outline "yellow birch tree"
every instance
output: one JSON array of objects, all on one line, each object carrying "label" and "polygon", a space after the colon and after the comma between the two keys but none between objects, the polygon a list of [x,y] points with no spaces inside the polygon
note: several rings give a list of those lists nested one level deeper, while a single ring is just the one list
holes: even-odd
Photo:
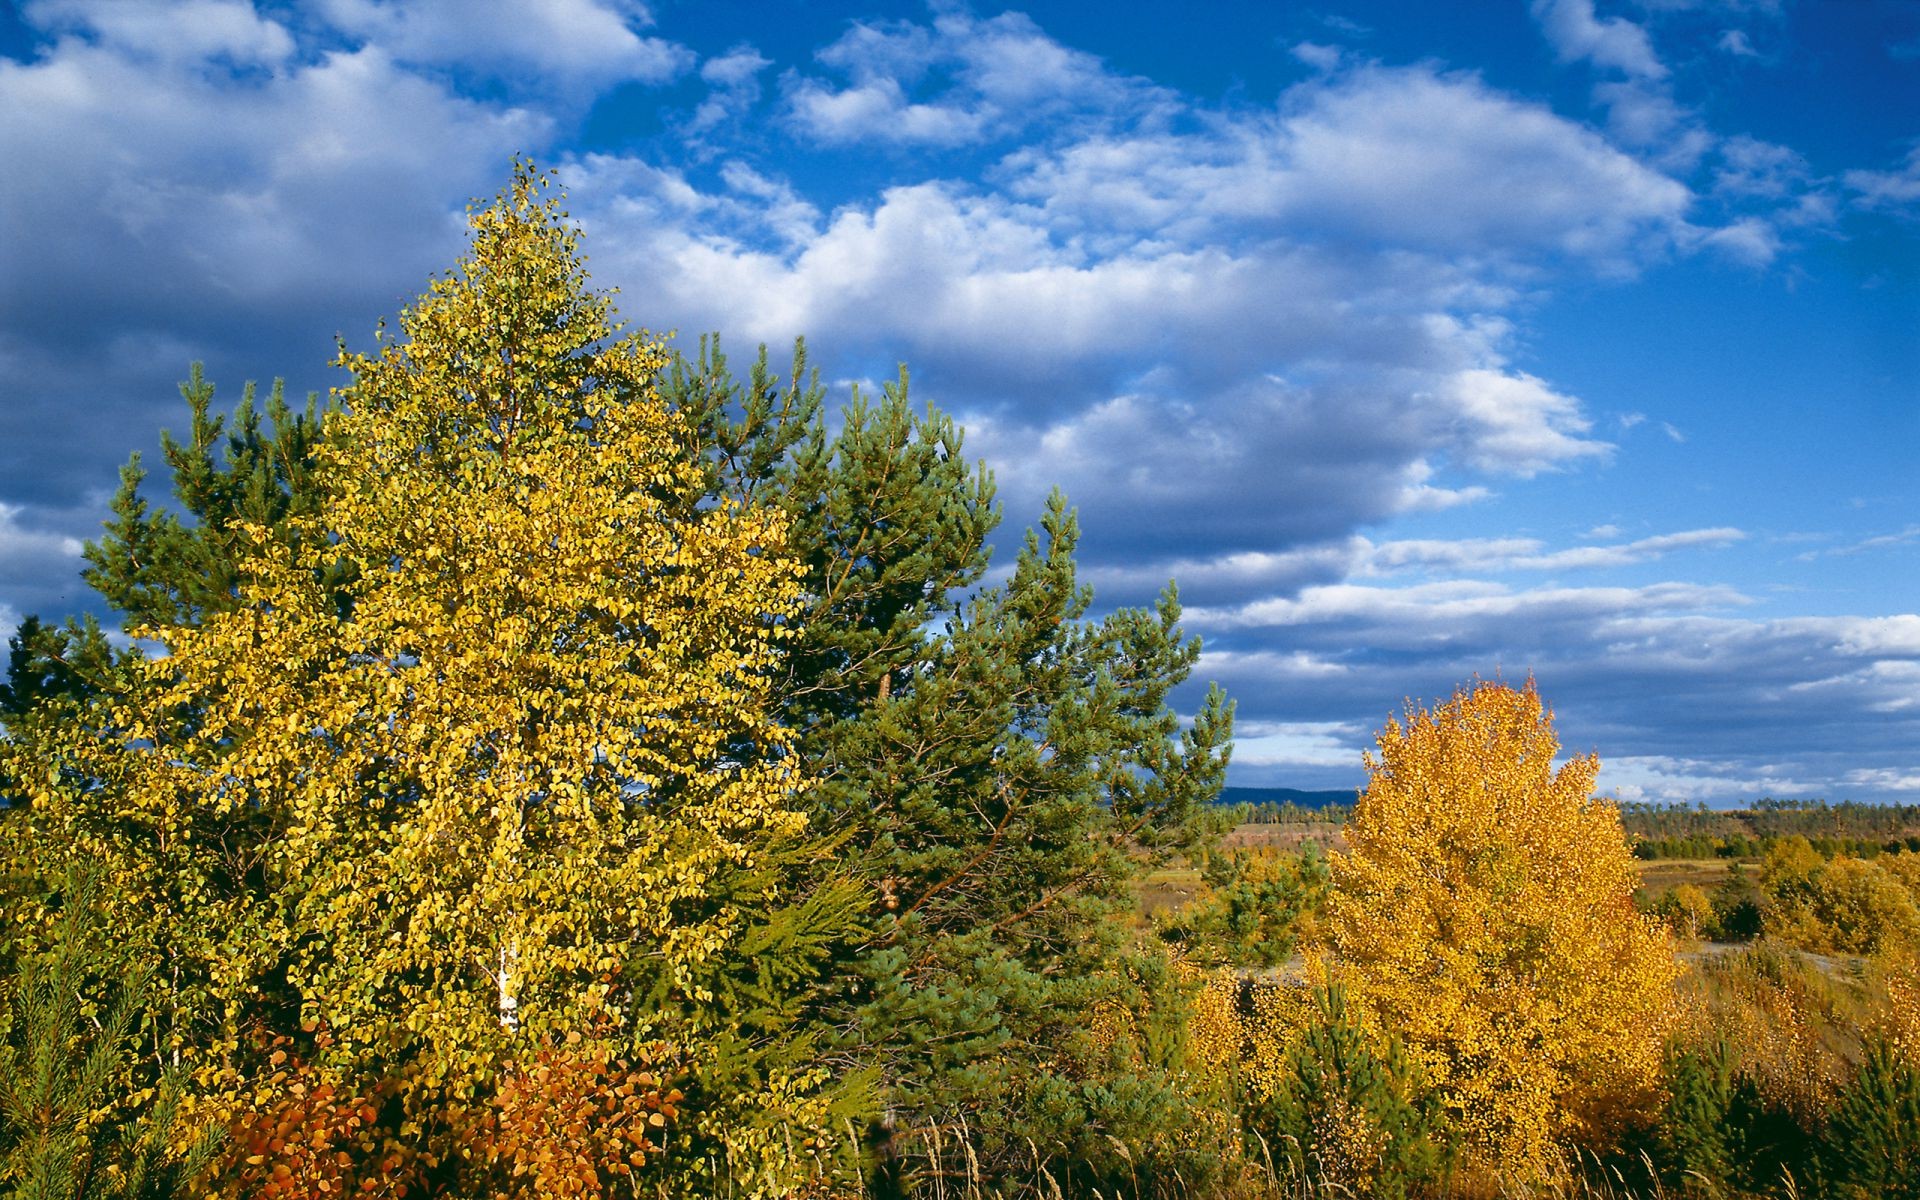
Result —
[{"label": "yellow birch tree", "polygon": [[[496,204],[473,213],[471,254],[399,317],[400,332],[371,355],[340,354],[354,380],[319,452],[326,497],[293,540],[245,526],[252,550],[236,605],[197,624],[135,630],[164,650],[135,660],[108,717],[12,749],[17,777],[34,779],[31,824],[40,846],[111,862],[127,909],[181,972],[201,975],[225,1009],[226,1036],[279,972],[307,1027],[328,1029],[332,1068],[362,1080],[404,1064],[405,1087],[439,1112],[473,1109],[504,1062],[584,1032],[691,1063],[718,1037],[741,1044],[713,991],[754,905],[778,880],[764,865],[803,829],[792,757],[768,707],[770,674],[799,595],[778,515],[706,498],[706,479],[684,423],[654,389],[664,349],[615,323],[607,297],[588,291],[574,236],[538,174],[524,165]],[[761,1078],[756,1105],[803,1104],[822,1080]],[[174,934],[166,922],[202,929],[209,915],[247,931],[244,946]],[[237,815],[249,841],[243,870],[213,868]]]},{"label": "yellow birch tree", "polygon": [[1431,711],[1410,706],[1403,721],[1389,721],[1366,760],[1370,780],[1346,829],[1349,851],[1333,856],[1334,889],[1328,919],[1330,966],[1378,1025],[1397,1033],[1450,1114],[1471,1166],[1534,1178],[1550,1176],[1568,1145],[1603,1146],[1654,1099],[1677,968],[1668,936],[1632,906],[1635,871],[1614,804],[1592,796],[1599,763],[1591,754],[1554,766],[1559,741],[1532,681],[1522,689],[1480,681]]}]

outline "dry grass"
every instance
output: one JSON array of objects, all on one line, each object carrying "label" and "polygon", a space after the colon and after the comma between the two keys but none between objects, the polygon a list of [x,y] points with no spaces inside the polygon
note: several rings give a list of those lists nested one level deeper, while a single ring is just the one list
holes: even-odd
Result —
[{"label": "dry grass", "polygon": [[1221,847],[1228,850],[1249,848],[1272,849],[1298,852],[1309,841],[1315,842],[1324,850],[1345,850],[1346,846],[1342,826],[1323,822],[1305,823],[1252,823],[1238,825],[1221,839]]}]

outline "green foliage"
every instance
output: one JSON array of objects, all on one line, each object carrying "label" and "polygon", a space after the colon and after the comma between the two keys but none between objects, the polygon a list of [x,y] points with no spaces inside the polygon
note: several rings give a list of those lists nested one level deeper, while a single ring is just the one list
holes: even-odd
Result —
[{"label": "green foliage", "polygon": [[1827,1158],[1834,1194],[1847,1200],[1915,1200],[1920,1197],[1920,1068],[1883,1040],[1870,1041],[1858,1072],[1839,1097],[1826,1126]]},{"label": "green foliage", "polygon": [[1274,967],[1290,959],[1303,940],[1311,939],[1331,888],[1329,865],[1314,843],[1308,842],[1298,856],[1254,851],[1209,851],[1203,876],[1211,892],[1176,915],[1160,930],[1162,938],[1179,945],[1197,962],[1255,967]]},{"label": "green foliage", "polygon": [[1337,1187],[1386,1200],[1419,1194],[1444,1178],[1452,1159],[1439,1106],[1396,1039],[1372,1036],[1348,1011],[1344,992],[1336,985],[1317,993],[1314,1017],[1287,1054],[1278,1088],[1249,1112],[1249,1128],[1270,1152],[1285,1159],[1296,1177],[1314,1181],[1316,1187]]},{"label": "green foliage", "polygon": [[97,621],[90,616],[80,620],[69,620],[65,626],[47,626],[36,616],[26,616],[10,638],[6,676],[0,683],[0,728],[20,728],[40,712],[49,711],[60,702],[73,702],[99,689],[113,665],[113,651]]},{"label": "green foliage", "polygon": [[1820,1143],[1766,1083],[1742,1067],[1726,1040],[1716,1037],[1701,1045],[1677,1044],[1670,1048],[1666,1066],[1667,1095],[1652,1134],[1651,1156],[1663,1181],[1686,1194],[1769,1194],[1790,1176],[1803,1186],[1812,1180]]},{"label": "green foliage", "polygon": [[176,512],[152,509],[139,492],[146,476],[137,453],[123,470],[104,537],[88,546],[86,579],[112,608],[135,625],[195,625],[240,603],[247,561],[257,553],[244,530],[266,529],[287,546],[298,544],[297,519],[318,513],[324,485],[316,451],[324,442],[326,419],[337,411],[310,397],[303,413],[287,406],[280,381],[274,382],[265,407],[265,425],[250,381],[231,419],[210,412],[214,389],[195,362],[180,389],[190,411],[189,433],[184,443],[163,432],[163,452],[170,469]]},{"label": "green foliage", "polygon": [[[91,909],[98,898],[95,878],[80,877],[65,888],[64,911],[47,955],[28,960],[4,997],[6,1040],[0,1043],[0,1180],[18,1200],[162,1200],[179,1194],[210,1165],[222,1132],[214,1127],[193,1140],[184,1154],[175,1154],[182,1093],[177,1075],[139,1069],[130,1061],[149,981],[140,971],[122,977],[109,996],[102,981],[120,965],[103,950]],[[124,1095],[129,1078],[143,1075],[151,1081],[139,1096]]]},{"label": "green foliage", "polygon": [[1735,863],[1729,873],[1712,894],[1713,925],[1721,938],[1732,941],[1750,941],[1762,935],[1764,922],[1759,885],[1740,863]]},{"label": "green foliage", "polygon": [[1171,589],[1153,606],[1087,619],[1091,597],[1075,576],[1076,519],[1057,495],[1021,545],[1005,582],[981,588],[998,513],[991,476],[964,458],[961,434],[948,416],[912,407],[905,372],[874,400],[856,392],[830,436],[802,349],[783,381],[766,368],[764,352],[743,386],[710,341],[696,362],[677,362],[664,391],[704,437],[714,486],[737,497],[764,496],[789,514],[788,546],[802,565],[804,599],[779,701],[801,761],[819,781],[806,798],[814,828],[842,840],[841,863],[867,886],[869,934],[842,956],[842,988],[821,1011],[832,1055],[875,1065],[899,1145],[911,1129],[969,1126],[971,1150],[986,1170],[1109,1135],[1141,1145],[1096,1099],[1106,1083],[1073,1053],[1103,978],[1121,950],[1120,924],[1106,919],[1131,901],[1125,885],[1149,855],[1199,843],[1212,826],[1205,813],[1224,771],[1231,710],[1216,692],[1184,730],[1166,700],[1193,667],[1199,646],[1180,632],[1178,603]]}]

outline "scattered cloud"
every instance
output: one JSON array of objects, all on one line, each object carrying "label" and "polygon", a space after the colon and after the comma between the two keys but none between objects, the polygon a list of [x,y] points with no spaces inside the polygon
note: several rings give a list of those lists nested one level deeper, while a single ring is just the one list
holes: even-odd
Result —
[{"label": "scattered cloud", "polygon": [[1874,536],[1840,546],[1824,548],[1805,552],[1797,556],[1799,561],[1813,561],[1824,557],[1850,556],[1920,543],[1920,524],[1915,524],[1894,533]]},{"label": "scattered cloud", "polygon": [[1888,171],[1852,170],[1844,174],[1844,185],[1854,194],[1856,204],[1862,208],[1920,218],[1920,145],[1914,145],[1901,164]]},{"label": "scattered cloud", "polygon": [[759,101],[762,93],[760,74],[773,64],[753,48],[742,45],[722,55],[709,58],[700,67],[699,76],[709,86],[708,94],[696,108],[684,127],[684,136],[691,141],[702,139],[716,128],[743,119]]},{"label": "scattered cloud", "polygon": [[[1165,94],[1143,82],[1114,74],[1095,56],[1061,45],[1023,14],[1009,13],[983,20],[964,13],[952,12],[936,17],[930,26],[910,22],[856,23],[844,36],[815,55],[819,64],[846,78],[844,84],[794,72],[784,80],[788,119],[801,135],[828,145],[864,142],[953,146],[1009,135],[1071,108],[1120,109],[1154,104]],[[926,99],[914,99],[916,89],[927,93]]]},{"label": "scattered cloud", "polygon": [[[1385,575],[1409,569],[1452,572],[1554,571],[1619,567],[1652,561],[1679,550],[1724,547],[1745,540],[1748,535],[1739,529],[1722,527],[1684,531],[1639,539],[1631,542],[1548,551],[1540,540],[1531,538],[1415,539],[1384,542],[1355,557],[1355,575]],[[1589,536],[1617,536],[1617,529],[1602,527],[1610,532],[1593,531]]]},{"label": "scattered cloud", "polygon": [[1645,28],[1622,17],[1597,18],[1592,0],[1534,0],[1530,9],[1562,62],[1588,61],[1597,67],[1618,70],[1631,77],[1659,79],[1667,76],[1667,68],[1659,61]]}]

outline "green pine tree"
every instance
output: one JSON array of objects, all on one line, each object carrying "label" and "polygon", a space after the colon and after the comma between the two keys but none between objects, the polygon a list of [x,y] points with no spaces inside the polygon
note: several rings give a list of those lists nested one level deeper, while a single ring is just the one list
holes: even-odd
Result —
[{"label": "green pine tree", "polygon": [[1251,1107],[1249,1123],[1268,1153],[1286,1161],[1294,1175],[1314,1188],[1398,1200],[1441,1180],[1451,1160],[1436,1101],[1421,1088],[1417,1072],[1396,1041],[1379,1044],[1349,1014],[1343,992],[1334,986],[1316,995],[1316,1016],[1287,1055],[1282,1085],[1271,1097]]},{"label": "green pine tree", "polygon": [[1869,1043],[1858,1073],[1839,1098],[1824,1131],[1828,1169],[1837,1196],[1850,1200],[1916,1200],[1920,1197],[1920,1068],[1882,1039]]},{"label": "green pine tree", "polygon": [[314,452],[322,442],[327,411],[311,396],[303,413],[289,408],[278,380],[270,390],[263,423],[254,385],[248,382],[231,420],[210,411],[215,389],[195,362],[179,390],[189,409],[189,431],[185,443],[163,432],[163,452],[170,470],[175,511],[150,507],[140,490],[147,476],[137,452],[123,470],[104,537],[86,546],[86,579],[116,613],[136,625],[191,625],[237,604],[245,553],[237,528],[243,522],[279,531],[291,543],[289,519],[315,512],[322,489]]},{"label": "green pine tree", "polygon": [[[62,899],[64,910],[49,953],[26,963],[3,996],[6,1037],[0,1041],[0,1181],[17,1200],[155,1200],[188,1194],[186,1186],[210,1166],[222,1132],[216,1128],[202,1133],[183,1157],[171,1151],[181,1096],[178,1080],[150,1064],[133,1062],[133,1041],[139,1030],[149,977],[139,969],[121,978],[109,997],[102,982],[120,967],[104,950],[92,913],[98,889],[95,876],[69,877]],[[143,1107],[130,1109],[122,1092],[130,1078],[148,1079],[154,1098]]]},{"label": "green pine tree", "polygon": [[966,1128],[966,1151],[984,1172],[1051,1155],[1096,1163],[1146,1139],[1133,1125],[1144,1103],[1080,1056],[1090,1012],[1126,967],[1115,910],[1131,902],[1127,886],[1149,854],[1196,846],[1210,830],[1205,808],[1223,781],[1232,710],[1216,689],[1186,729],[1167,702],[1197,661],[1198,642],[1182,635],[1172,587],[1153,606],[1087,619],[1092,596],[1075,576],[1076,517],[1057,493],[1020,545],[1006,581],[982,588],[999,511],[990,474],[964,457],[962,434],[949,416],[911,405],[905,371],[874,400],[856,392],[830,435],[802,347],[784,383],[767,370],[764,350],[743,388],[710,341],[697,361],[677,363],[669,393],[711,437],[716,486],[739,495],[774,495],[791,517],[790,545],[804,566],[807,603],[790,657],[784,713],[816,785],[807,797],[816,830],[844,841],[840,865],[867,885],[870,923],[864,940],[843,950],[839,987],[819,1016],[835,1054],[876,1068],[887,1110],[875,1137],[905,1155],[957,1154],[953,1131]]}]

